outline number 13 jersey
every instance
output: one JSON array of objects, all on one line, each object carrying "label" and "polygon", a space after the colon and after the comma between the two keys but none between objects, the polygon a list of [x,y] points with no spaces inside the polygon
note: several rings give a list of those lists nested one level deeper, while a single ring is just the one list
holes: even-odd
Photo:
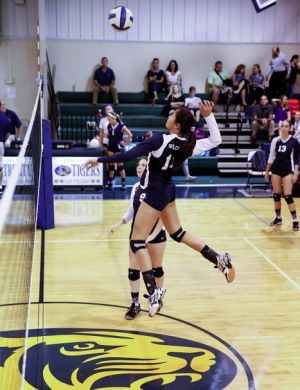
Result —
[{"label": "number 13 jersey", "polygon": [[276,174],[276,170],[287,172],[287,174],[294,172],[295,165],[299,165],[299,146],[298,142],[295,138],[291,136],[285,141],[283,141],[280,135],[272,140],[270,149],[270,153],[269,157],[268,162],[272,164],[272,169],[271,167],[272,172]]}]

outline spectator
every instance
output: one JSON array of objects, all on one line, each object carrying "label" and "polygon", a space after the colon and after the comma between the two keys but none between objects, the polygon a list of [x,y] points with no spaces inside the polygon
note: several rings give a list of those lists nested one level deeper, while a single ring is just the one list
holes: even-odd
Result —
[{"label": "spectator", "polygon": [[114,105],[117,105],[119,103],[118,98],[118,93],[116,88],[114,87],[115,83],[115,76],[113,70],[107,66],[108,64],[108,60],[105,56],[101,60],[101,67],[96,70],[94,76],[94,81],[95,87],[93,91],[93,105],[96,105],[98,100],[98,93],[107,93],[105,94],[111,93],[113,98]]},{"label": "spectator", "polygon": [[290,61],[291,63],[291,70],[290,77],[287,82],[287,95],[288,99],[292,99],[293,94],[297,76],[300,72],[300,66],[298,65],[299,61],[299,55],[293,55]]},{"label": "spectator", "polygon": [[272,104],[274,109],[275,115],[275,124],[278,124],[283,121],[288,120],[290,124],[291,120],[291,114],[290,109],[287,103],[287,96],[283,95],[278,99],[272,99]]},{"label": "spectator", "polygon": [[[6,105],[4,100],[1,100],[1,104],[0,109],[1,112],[6,115],[9,121],[9,131],[10,135],[15,135],[16,133],[16,139],[20,139],[21,138],[22,130],[22,124],[19,118],[15,112],[6,108]],[[17,132],[16,130],[17,128]]]},{"label": "spectator", "polygon": [[178,84],[181,85],[181,73],[178,69],[178,64],[175,60],[171,60],[166,70],[165,75],[167,85],[168,95],[166,98],[167,101],[172,92],[172,87],[174,84]]},{"label": "spectator", "polygon": [[253,67],[253,72],[250,77],[249,80],[252,94],[253,92],[254,97],[254,101],[252,105],[253,106],[257,105],[257,101],[260,101],[261,96],[264,94],[265,84],[264,77],[261,73],[261,69],[259,64],[255,64]]},{"label": "spectator", "polygon": [[185,99],[185,107],[187,107],[189,111],[193,114],[196,121],[197,122],[199,122],[200,116],[200,104],[201,100],[200,98],[195,96],[196,92],[196,88],[193,86],[192,85],[189,89],[189,97]]},{"label": "spectator", "polygon": [[182,94],[180,86],[178,84],[174,84],[172,87],[172,93],[169,97],[169,108],[170,110],[174,110],[181,106],[184,106],[185,98],[184,100],[184,95]]},{"label": "spectator", "polygon": [[147,72],[148,84],[149,92],[153,94],[152,99],[151,106],[155,106],[155,102],[158,98],[158,93],[163,91],[164,73],[164,71],[159,69],[159,60],[158,58],[154,58],[152,62],[152,64],[151,69]]},{"label": "spectator", "polygon": [[295,117],[292,121],[292,133],[293,133],[295,138],[297,138],[299,143],[300,143],[300,113],[299,111],[295,113]]},{"label": "spectator", "polygon": [[273,118],[273,110],[272,105],[268,104],[268,100],[266,96],[262,95],[260,100],[260,104],[255,106],[253,112],[253,121],[251,124],[252,138],[251,143],[256,143],[257,139],[257,131],[260,130],[268,131],[269,141],[271,141],[274,135],[274,130],[275,124]]},{"label": "spectator", "polygon": [[235,71],[232,77],[233,91],[234,94],[239,95],[241,103],[245,107],[247,104],[245,98],[246,100],[246,93],[248,84],[248,80],[245,79],[245,72],[246,66],[243,64],[239,64],[235,70]]},{"label": "spectator", "polygon": [[269,85],[269,90],[271,99],[273,98],[277,98],[282,95],[286,93],[286,80],[290,79],[291,68],[291,64],[288,60],[287,56],[283,53],[281,53],[279,47],[272,47],[272,55],[267,72],[266,81],[268,81],[271,73],[272,74]]},{"label": "spectator", "polygon": [[4,149],[5,149],[4,145],[9,136],[9,120],[7,116],[3,113],[2,108],[2,100],[0,100],[0,197],[2,194],[2,190],[3,170],[3,163]]},{"label": "spectator", "polygon": [[210,91],[212,96],[212,100],[214,104],[213,113],[218,111],[216,107],[217,105],[218,98],[220,94],[227,95],[226,103],[228,108],[229,107],[231,95],[229,92],[231,88],[230,89],[231,80],[229,72],[227,70],[223,69],[223,65],[221,61],[216,61],[214,70],[209,73],[208,78],[208,84],[211,86]]}]

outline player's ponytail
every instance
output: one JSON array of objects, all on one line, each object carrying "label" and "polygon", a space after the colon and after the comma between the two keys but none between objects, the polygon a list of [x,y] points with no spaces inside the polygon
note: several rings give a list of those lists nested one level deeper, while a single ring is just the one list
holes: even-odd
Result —
[{"label": "player's ponytail", "polygon": [[191,156],[196,143],[195,128],[196,123],[194,117],[189,110],[183,107],[179,107],[175,112],[176,117],[176,121],[181,127],[181,136],[187,139],[182,145],[176,155],[173,165],[173,170],[179,170],[186,159]]},{"label": "player's ponytail", "polygon": [[110,112],[106,115],[114,119],[119,123],[121,123],[121,119],[120,115],[115,112]]}]

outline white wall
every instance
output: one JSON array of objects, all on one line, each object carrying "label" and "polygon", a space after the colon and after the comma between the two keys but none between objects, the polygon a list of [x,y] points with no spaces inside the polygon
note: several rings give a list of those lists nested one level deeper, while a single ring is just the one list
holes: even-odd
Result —
[{"label": "white wall", "polygon": [[[272,45],[246,44],[176,44],[164,43],[158,44],[150,43],[108,42],[110,43],[100,42],[96,43],[90,42],[80,42],[47,40],[47,49],[51,65],[56,64],[56,71],[55,90],[72,90],[73,85],[77,82],[79,91],[92,91],[94,71],[102,56],[108,56],[109,66],[114,70],[116,77],[116,86],[120,92],[139,92],[143,90],[143,81],[153,57],[158,57],[160,61],[160,67],[165,70],[170,60],[175,59],[179,64],[183,79],[183,84],[186,90],[192,85],[196,86],[198,92],[204,92],[207,75],[214,67],[214,63],[218,60],[222,61],[226,69],[232,74],[238,64],[242,63],[247,66],[246,73],[249,77],[254,63],[260,63],[264,76],[266,72],[271,54]],[[295,45],[280,45],[281,50],[290,58],[293,54],[300,53],[300,44]],[[300,91],[299,79],[296,91]]]}]

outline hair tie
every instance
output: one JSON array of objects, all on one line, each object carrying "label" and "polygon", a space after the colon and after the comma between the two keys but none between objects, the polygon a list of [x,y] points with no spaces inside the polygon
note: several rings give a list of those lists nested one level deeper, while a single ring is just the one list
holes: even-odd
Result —
[{"label": "hair tie", "polygon": [[191,127],[190,130],[191,131],[195,131],[195,127]]}]

